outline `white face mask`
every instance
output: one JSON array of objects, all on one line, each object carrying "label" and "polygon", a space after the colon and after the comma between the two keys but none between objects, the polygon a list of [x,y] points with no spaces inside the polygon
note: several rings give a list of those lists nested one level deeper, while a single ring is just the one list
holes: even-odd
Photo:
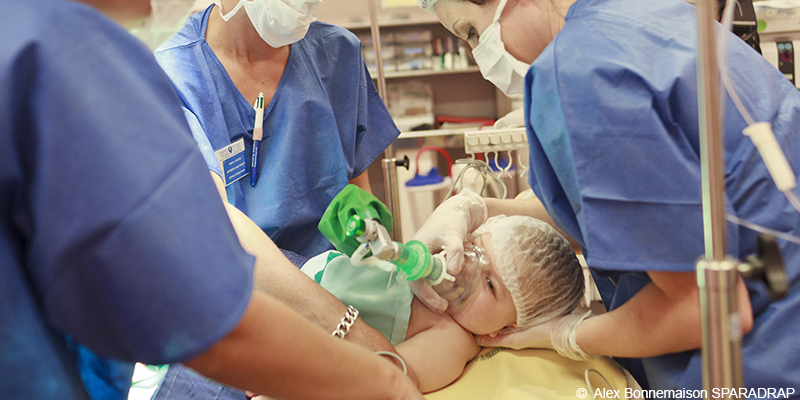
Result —
[{"label": "white face mask", "polygon": [[189,14],[194,3],[194,0],[151,0],[151,12],[149,17],[145,20],[141,26],[130,29],[130,33],[137,37],[148,46],[151,50],[155,49],[179,30],[185,22]]},{"label": "white face mask", "polygon": [[491,25],[480,35],[478,45],[473,49],[472,53],[484,78],[490,81],[507,95],[522,94],[524,90],[524,79],[530,65],[518,60],[507,51],[501,37],[501,27],[499,20],[507,1],[508,0],[500,0]]},{"label": "white face mask", "polygon": [[222,14],[221,0],[214,0],[219,9],[223,20],[228,21],[243,5],[254,27],[264,41],[275,48],[291,44],[303,38],[307,31],[310,24],[315,21],[322,0],[240,0],[234,8],[226,14]]}]

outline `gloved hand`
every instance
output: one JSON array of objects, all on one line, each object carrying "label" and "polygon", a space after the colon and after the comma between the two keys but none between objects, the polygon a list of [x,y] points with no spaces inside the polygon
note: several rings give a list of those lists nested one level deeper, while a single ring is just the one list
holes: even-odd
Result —
[{"label": "gloved hand", "polygon": [[496,347],[500,346],[514,349],[533,348],[542,348],[553,349],[562,356],[575,360],[581,361],[595,359],[596,355],[588,355],[576,344],[576,332],[578,325],[591,315],[591,310],[581,309],[575,312],[556,318],[544,323],[511,333],[498,335],[493,338],[487,335],[475,336],[478,345],[488,347]]},{"label": "gloved hand", "polygon": [[[456,274],[460,271],[463,260],[463,243],[468,234],[475,230],[488,219],[488,211],[485,203],[480,195],[468,189],[463,189],[460,193],[450,198],[437,207],[431,215],[415,235],[413,239],[423,242],[433,254],[437,253],[441,250],[446,250],[447,270],[452,274]],[[419,280],[408,282],[411,289],[423,303],[436,313],[440,314],[444,312],[449,304],[443,299],[426,283]]]}]

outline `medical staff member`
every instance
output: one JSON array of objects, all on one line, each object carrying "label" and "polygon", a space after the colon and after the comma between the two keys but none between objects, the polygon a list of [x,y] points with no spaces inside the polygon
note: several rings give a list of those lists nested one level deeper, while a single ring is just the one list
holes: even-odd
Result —
[{"label": "medical staff member", "polygon": [[[249,227],[238,233],[246,249],[253,254],[260,251],[259,241],[265,232],[298,267],[310,257],[334,248],[317,228],[318,222],[331,200],[350,182],[370,192],[367,167],[400,134],[374,87],[361,55],[361,45],[353,34],[342,28],[315,21],[321,0],[223,0],[190,17],[182,29],[155,52],[156,58],[179,93],[186,117],[216,183],[227,199],[229,213]],[[156,398],[179,396],[244,397],[243,393],[221,386],[179,365],[172,365]],[[250,175],[234,182],[222,178],[231,175],[214,154],[241,140]],[[261,268],[256,264],[256,287],[272,293],[274,282],[286,282],[285,277],[272,277],[274,268]],[[254,130],[259,123],[263,133],[257,160],[253,166]],[[252,104],[262,93],[263,119]]]},{"label": "medical staff member", "polygon": [[362,58],[360,43],[352,33],[342,28],[315,21],[321,0],[217,0],[205,10],[191,16],[181,31],[154,53],[180,94],[187,119],[211,171],[223,178],[227,174],[213,153],[243,139],[248,169],[252,164],[255,118],[254,102],[263,92],[263,134],[254,172],[235,182],[225,181],[228,201],[256,223],[299,266],[308,258],[334,248],[317,229],[318,222],[330,201],[350,182],[370,192],[367,168],[400,134],[375,88]]},{"label": "medical staff member", "polygon": [[[284,398],[422,398],[399,368],[359,346],[332,338],[328,327],[324,331],[271,296],[251,291],[253,258],[242,249],[190,133],[173,88],[145,46],[108,17],[129,28],[149,16],[150,0],[93,0],[88,4],[59,0],[1,1],[0,25],[0,148],[5,156],[0,157],[0,392],[3,399],[89,399],[66,347],[67,335],[102,355],[122,360],[155,363],[181,361],[219,381]],[[350,340],[360,337],[353,325]],[[288,260],[275,258],[274,264],[288,264]]]},{"label": "medical staff member", "polygon": [[[505,201],[472,201],[459,195],[436,210],[417,238],[456,253],[465,234],[488,215],[524,213],[551,216],[553,223],[580,244],[609,312],[595,317],[567,316],[529,330],[480,340],[483,345],[555,348],[560,354],[577,359],[599,354],[617,357],[646,389],[701,389],[701,329],[699,296],[695,276],[695,261],[704,254],[693,6],[679,0],[420,0],[423,8],[435,13],[445,27],[468,42],[484,76],[506,93],[525,92],[524,110],[530,150],[531,186],[539,200]],[[744,382],[748,388],[792,388],[798,396],[800,342],[795,339],[800,326],[800,291],[796,286],[800,269],[800,246],[779,240],[791,288],[785,300],[771,301],[763,284],[738,280],[739,323],[743,335]],[[748,125],[727,95],[724,102],[726,200],[728,214],[779,231],[800,235],[800,215],[774,184],[758,152],[742,131]],[[770,122],[793,168],[800,168],[800,92],[780,73],[743,41],[730,35],[728,65],[735,90],[755,120]],[[729,254],[740,259],[756,252],[757,232],[729,224]]]}]

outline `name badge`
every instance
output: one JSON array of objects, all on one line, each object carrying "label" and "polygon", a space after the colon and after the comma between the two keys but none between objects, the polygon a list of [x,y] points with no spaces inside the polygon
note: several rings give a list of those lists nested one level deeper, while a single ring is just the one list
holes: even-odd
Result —
[{"label": "name badge", "polygon": [[241,138],[227,146],[214,151],[215,156],[218,161],[221,170],[225,185],[227,186],[247,175],[244,140],[245,139]]}]

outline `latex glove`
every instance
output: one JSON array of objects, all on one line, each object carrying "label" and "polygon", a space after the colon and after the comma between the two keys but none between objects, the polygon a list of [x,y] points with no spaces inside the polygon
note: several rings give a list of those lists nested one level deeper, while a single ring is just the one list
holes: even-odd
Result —
[{"label": "latex glove", "polygon": [[581,361],[594,359],[598,356],[586,354],[576,343],[576,333],[578,325],[591,315],[591,310],[581,309],[570,314],[555,318],[545,323],[507,334],[502,334],[492,337],[486,335],[476,336],[477,345],[489,347],[508,347],[513,349],[534,348],[543,348],[552,349],[562,356],[575,360]]},{"label": "latex glove", "polygon": [[[460,271],[463,260],[463,243],[466,237],[486,221],[488,217],[488,210],[482,197],[469,189],[463,189],[460,193],[450,198],[437,207],[420,229],[416,233],[413,239],[423,242],[433,254],[437,253],[441,250],[446,250],[447,270],[452,274],[456,274]],[[446,310],[448,303],[437,294],[428,283],[419,280],[409,282],[409,286],[418,298],[433,311],[440,314]]]},{"label": "latex glove", "polygon": [[416,233],[413,239],[423,242],[433,254],[437,253],[441,250],[446,250],[448,270],[455,273],[459,272],[463,261],[463,242],[468,235],[483,224],[488,218],[488,210],[482,197],[469,189],[465,188],[458,194],[450,198],[437,207],[420,229]]},{"label": "latex glove", "polygon": [[504,116],[498,119],[495,123],[493,127],[496,129],[512,128],[521,127],[525,127],[525,118],[524,107],[520,107],[520,108],[513,110]]}]

